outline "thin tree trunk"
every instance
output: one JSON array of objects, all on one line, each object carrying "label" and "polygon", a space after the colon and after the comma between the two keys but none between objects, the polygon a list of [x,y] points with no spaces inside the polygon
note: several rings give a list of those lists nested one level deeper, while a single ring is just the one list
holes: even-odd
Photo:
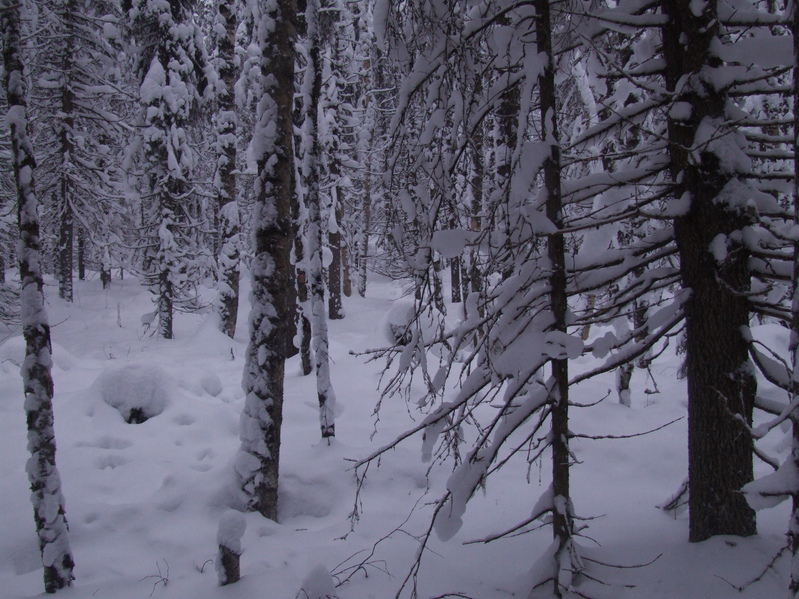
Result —
[{"label": "thin tree trunk", "polygon": [[336,398],[330,379],[327,324],[324,301],[323,252],[323,230],[319,173],[320,154],[319,131],[319,105],[322,81],[321,47],[327,37],[321,29],[327,23],[322,23],[319,0],[308,0],[306,18],[310,48],[303,96],[306,100],[304,129],[305,143],[305,152],[303,164],[308,212],[308,242],[312,339],[319,406],[321,436],[324,440],[335,436],[335,426],[334,411]]},{"label": "thin tree trunk", "polygon": [[290,257],[292,238],[291,206],[292,200],[293,155],[292,146],[293,123],[292,119],[294,79],[295,5],[292,0],[277,0],[267,6],[256,29],[271,32],[261,43],[261,79],[263,92],[255,131],[258,171],[255,190],[254,247],[252,263],[252,281],[250,325],[250,342],[247,348],[243,381],[245,404],[241,420],[241,447],[236,460],[236,469],[250,508],[273,520],[277,519],[277,507],[285,358],[291,339],[287,338],[288,320],[292,316],[288,288],[292,281]]},{"label": "thin tree trunk", "polygon": [[[328,291],[328,303],[329,319],[334,320],[343,319],[341,286],[342,280],[342,261],[341,257],[342,249],[341,243],[342,237],[336,221],[336,231],[328,231],[328,242],[332,255],[332,259],[328,269],[328,278],[329,282]],[[338,203],[337,198],[334,198],[334,204]]]},{"label": "thin tree trunk", "polygon": [[29,478],[35,523],[43,565],[45,592],[50,593],[71,584],[74,562],[70,550],[64,500],[55,459],[56,449],[52,400],[53,390],[50,330],[44,298],[41,265],[41,246],[34,183],[35,162],[28,130],[25,81],[21,56],[20,17],[21,5],[11,0],[0,0],[0,29],[3,39],[4,83],[7,102],[9,107],[5,122],[9,127],[13,168],[17,194],[18,222],[20,237],[19,265],[21,296],[21,322],[26,345],[26,356],[21,369],[25,398],[25,407],[28,430],[28,448],[31,454],[26,469]]},{"label": "thin tree trunk", "polygon": [[62,195],[58,250],[58,265],[59,297],[69,302],[73,302],[73,216],[71,208],[69,205],[69,193],[67,181],[62,180]]},{"label": "thin tree trunk", "polygon": [[[477,236],[481,234],[482,228],[482,220],[485,170],[483,153],[484,147],[483,128],[480,124],[474,135],[470,147],[470,153],[472,165],[471,182],[470,230]],[[479,255],[477,249],[471,248],[469,254],[469,266],[468,277],[463,273],[464,282],[468,281],[471,292],[482,293],[483,285],[482,275],[479,263]],[[478,76],[475,81],[476,93],[478,97],[482,90],[482,78]],[[472,316],[467,313],[467,302],[464,300],[464,313],[466,317]],[[467,299],[466,292],[463,300]]]},{"label": "thin tree trunk", "polygon": [[[555,381],[551,412],[552,463],[553,473],[553,534],[558,546],[555,555],[557,573],[554,582],[554,594],[559,597],[571,587],[571,580],[582,568],[572,537],[574,531],[573,508],[570,493],[570,474],[571,454],[569,446],[569,389],[568,358],[551,360],[552,375]],[[563,209],[561,193],[561,173],[554,62],[549,0],[535,0],[537,41],[538,51],[547,56],[547,63],[538,80],[539,85],[542,139],[547,140],[550,145],[550,154],[544,162],[543,171],[547,196],[546,205],[546,217],[560,230],[563,225]],[[565,240],[563,233],[558,232],[549,236],[547,245],[551,271],[550,280],[550,302],[554,320],[553,329],[565,334],[567,330],[567,289]]]},{"label": "thin tree trunk", "polygon": [[[743,212],[718,200],[719,194],[735,176],[724,168],[715,154],[694,147],[700,124],[724,121],[726,98],[705,75],[713,59],[710,47],[719,30],[716,0],[705,1],[700,15],[695,15],[696,4],[690,0],[662,0],[661,11],[669,17],[663,33],[667,88],[674,92],[680,84],[675,100],[691,106],[691,116],[681,121],[670,115],[668,121],[669,150],[676,197],[691,197],[690,206],[685,215],[676,218],[674,223],[683,287],[691,293],[685,307],[689,418],[689,541],[696,542],[721,534],[748,536],[756,533],[755,515],[739,489],[753,479],[753,440],[743,433],[733,413],[751,425],[756,384],[748,354],[748,344],[742,332],[749,323],[750,307],[746,297],[750,289],[749,253],[743,243],[734,241],[734,234],[749,223]],[[728,242],[728,255],[721,264],[709,252],[711,241],[724,234]]]},{"label": "thin tree trunk", "polygon": [[373,157],[372,153],[374,138],[374,130],[376,124],[374,105],[374,99],[370,93],[372,61],[368,57],[364,62],[364,68],[365,74],[363,82],[363,87],[366,92],[362,91],[365,96],[364,103],[364,118],[366,122],[372,124],[372,129],[365,132],[369,139],[359,142],[359,163],[363,168],[363,192],[361,197],[359,230],[357,248],[358,252],[357,259],[357,270],[358,274],[357,289],[360,296],[365,298],[367,282],[367,270],[370,238],[372,191],[371,178],[371,170]]},{"label": "thin tree trunk", "polygon": [[66,1],[63,6],[62,18],[64,29],[64,47],[63,66],[64,78],[61,91],[61,109],[63,116],[60,123],[61,129],[59,133],[59,151],[61,163],[59,173],[58,205],[60,210],[60,226],[58,252],[58,265],[59,297],[69,302],[73,302],[73,240],[74,220],[72,200],[73,187],[71,179],[72,175],[71,169],[74,151],[73,144],[74,112],[71,79],[74,68],[73,59],[74,47],[73,20],[75,13],[74,1]]},{"label": "thin tree trunk", "polygon": [[300,190],[297,184],[298,175],[295,168],[293,186],[294,192],[292,196],[292,216],[294,236],[293,250],[294,280],[295,287],[294,302],[295,307],[292,331],[294,338],[298,337],[299,343],[297,348],[301,359],[301,371],[303,376],[309,375],[313,369],[310,351],[311,335],[311,323],[308,316],[310,312],[309,302],[307,269],[308,265],[308,258],[305,254],[306,249],[305,244],[307,213],[300,196]]},{"label": "thin tree trunk", "polygon": [[84,229],[79,226],[78,229],[78,246],[77,250],[78,272],[78,276],[79,280],[84,281],[86,278],[85,260],[86,246],[86,235]]},{"label": "thin tree trunk", "polygon": [[350,297],[352,294],[352,282],[350,269],[349,247],[345,242],[341,247],[342,277],[342,294],[346,297]]},{"label": "thin tree trunk", "polygon": [[217,309],[220,319],[221,330],[229,337],[234,337],[237,321],[239,294],[239,265],[240,261],[239,242],[240,221],[236,195],[236,141],[237,117],[233,93],[238,71],[235,65],[235,38],[237,26],[236,12],[227,0],[218,0],[218,19],[224,20],[224,35],[218,36],[217,48],[219,65],[219,77],[223,87],[218,96],[217,131],[217,163],[219,183],[217,189],[218,250],[217,257],[217,283],[219,294]]},{"label": "thin tree trunk", "polygon": [[451,299],[452,303],[459,303],[462,301],[461,292],[461,257],[456,257],[449,260],[450,267],[451,289]]},{"label": "thin tree trunk", "polygon": [[361,297],[365,297],[367,284],[367,271],[369,250],[371,219],[371,187],[370,174],[367,172],[364,179],[364,188],[361,207],[361,218],[358,248],[359,253],[358,258],[358,293]]},{"label": "thin tree trunk", "polygon": [[111,273],[111,259],[108,246],[103,246],[102,261],[100,273],[101,277],[102,288],[107,289],[110,285],[112,276]]}]

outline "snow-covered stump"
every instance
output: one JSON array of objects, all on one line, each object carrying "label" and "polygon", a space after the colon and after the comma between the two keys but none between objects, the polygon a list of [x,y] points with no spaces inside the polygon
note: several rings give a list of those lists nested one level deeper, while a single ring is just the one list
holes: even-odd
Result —
[{"label": "snow-covered stump", "polygon": [[219,585],[223,586],[237,582],[240,578],[241,539],[246,529],[246,520],[240,512],[230,511],[223,515],[219,523],[217,535],[218,553],[215,565],[218,577]]}]

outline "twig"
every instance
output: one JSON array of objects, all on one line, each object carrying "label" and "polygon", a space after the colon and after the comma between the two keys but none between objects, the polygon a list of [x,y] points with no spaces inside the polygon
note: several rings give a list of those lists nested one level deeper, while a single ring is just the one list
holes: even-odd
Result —
[{"label": "twig", "polygon": [[576,433],[572,433],[570,436],[574,438],[582,438],[594,440],[607,439],[627,439],[647,435],[662,429],[683,419],[686,417],[682,416],[651,430],[627,435],[589,435]]},{"label": "twig", "polygon": [[153,584],[153,588],[149,596],[152,597],[155,592],[158,584],[163,584],[164,587],[166,587],[168,583],[169,579],[169,566],[167,560],[163,559],[165,566],[166,572],[162,574],[159,562],[156,560],[157,574],[149,575],[144,577],[139,581],[143,581],[148,579],[155,578],[156,580]]}]

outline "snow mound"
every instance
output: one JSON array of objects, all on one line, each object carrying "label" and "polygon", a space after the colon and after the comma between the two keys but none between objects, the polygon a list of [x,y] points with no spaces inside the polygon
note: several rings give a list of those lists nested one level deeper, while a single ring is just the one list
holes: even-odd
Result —
[{"label": "snow mound", "polygon": [[337,599],[335,588],[332,577],[325,567],[321,565],[317,565],[307,576],[303,582],[300,590],[296,596],[300,599]]},{"label": "snow mound", "polygon": [[108,368],[99,375],[93,386],[104,402],[118,410],[126,422],[138,424],[162,413],[169,403],[170,395],[173,382],[169,375],[158,366],[143,364],[132,364],[119,367]]}]

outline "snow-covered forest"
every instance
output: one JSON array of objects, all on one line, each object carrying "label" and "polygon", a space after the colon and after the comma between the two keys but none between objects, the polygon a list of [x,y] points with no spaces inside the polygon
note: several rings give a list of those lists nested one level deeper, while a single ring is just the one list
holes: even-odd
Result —
[{"label": "snow-covered forest", "polygon": [[0,597],[140,597],[352,599],[557,597],[626,598],[799,597],[799,3],[792,0],[18,0],[1,0],[0,187]]}]

